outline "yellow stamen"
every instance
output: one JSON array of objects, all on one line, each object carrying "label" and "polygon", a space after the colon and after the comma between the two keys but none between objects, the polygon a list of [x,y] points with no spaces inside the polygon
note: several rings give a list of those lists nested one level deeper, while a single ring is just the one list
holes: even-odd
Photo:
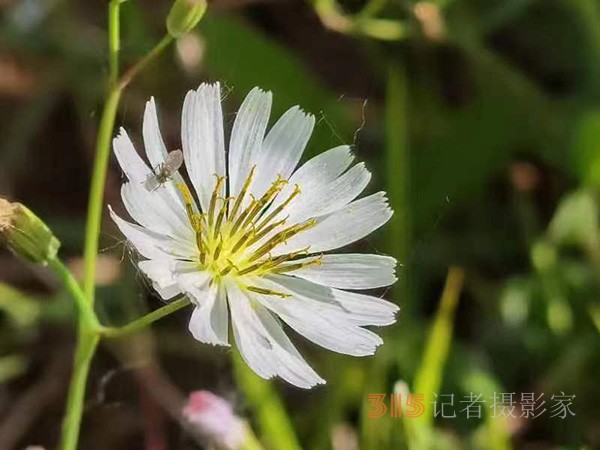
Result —
[{"label": "yellow stamen", "polygon": [[253,194],[249,194],[252,198],[250,205],[243,211],[241,213],[235,222],[231,230],[231,235],[234,235],[241,226],[249,212],[254,208],[254,206],[257,202],[258,201],[254,198]]},{"label": "yellow stamen", "polygon": [[[257,166],[252,166],[238,196],[225,198],[221,196],[225,177],[219,175],[206,213],[199,213],[189,188],[184,184],[178,184],[177,188],[181,191],[187,215],[194,233],[201,269],[211,271],[216,282],[222,277],[263,276],[270,273],[281,273],[290,272],[309,265],[320,263],[320,257],[311,258],[305,261],[298,260],[308,255],[308,248],[272,257],[271,252],[291,238],[315,225],[315,219],[286,226],[288,218],[281,219],[281,214],[301,191],[297,184],[287,198],[269,212],[265,213],[276,200],[287,181],[280,176],[275,180],[261,197],[257,198],[249,192]],[[290,295],[254,286],[246,286],[247,291],[284,298]],[[259,248],[252,248],[256,243]],[[244,207],[244,199],[247,203]]]},{"label": "yellow stamen", "polygon": [[247,245],[249,246],[257,242],[264,237],[270,232],[272,231],[276,228],[282,225],[284,225],[287,219],[283,219],[270,225],[264,229],[259,233],[255,233],[254,237],[249,241]]},{"label": "yellow stamen", "polygon": [[275,199],[282,188],[288,181],[282,179],[280,175],[278,178],[265,193],[255,204],[252,210],[248,215],[245,220],[242,226],[243,227],[249,224],[262,209],[271,201]]},{"label": "yellow stamen", "polygon": [[297,270],[308,266],[315,265],[322,265],[322,256],[316,257],[316,259],[299,263],[280,266],[271,269],[270,272],[275,273],[283,273]]},{"label": "yellow stamen", "polygon": [[251,169],[237,198],[230,215],[229,216],[229,220],[233,220],[235,217],[239,209],[247,191],[252,181],[256,169],[256,165],[253,165]]},{"label": "yellow stamen", "polygon": [[191,224],[194,229],[196,229],[195,221],[195,214],[193,204],[193,199],[191,193],[186,185],[182,183],[176,185],[179,190],[182,194],[185,205],[186,211]]},{"label": "yellow stamen", "polygon": [[257,226],[257,230],[260,230],[280,213],[297,195],[301,192],[299,186],[296,184],[293,191],[288,198],[271,213]]},{"label": "yellow stamen", "polygon": [[229,198],[223,199],[223,204],[221,208],[220,209],[214,228],[214,238],[216,238],[219,231],[224,218],[226,215],[227,208],[228,202],[232,200],[233,198],[231,197],[227,197]]},{"label": "yellow stamen", "polygon": [[217,181],[214,189],[212,193],[209,207],[208,216],[208,224],[212,226],[213,222],[215,209],[217,198],[218,200],[220,190],[225,178],[224,176],[219,176],[215,174]]},{"label": "yellow stamen", "polygon": [[301,232],[313,227],[316,223],[316,219],[311,219],[301,224],[293,225],[281,231],[275,235],[248,258],[249,261],[254,261],[269,252],[278,245]]},{"label": "yellow stamen", "polygon": [[282,293],[275,291],[271,290],[253,286],[247,286],[246,289],[252,292],[253,292],[265,295],[276,296],[283,298],[286,298],[293,297],[289,294]]}]

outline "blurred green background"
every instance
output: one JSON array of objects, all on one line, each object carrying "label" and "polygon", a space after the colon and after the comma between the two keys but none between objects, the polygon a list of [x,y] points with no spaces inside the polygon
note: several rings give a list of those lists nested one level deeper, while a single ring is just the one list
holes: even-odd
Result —
[{"label": "blurred green background", "polygon": [[[140,143],[143,104],[152,95],[158,102],[162,129],[169,148],[179,148],[180,107],[186,91],[209,79],[223,82],[228,125],[248,89],[257,86],[274,91],[274,118],[296,103],[315,115],[318,123],[305,158],[342,143],[349,143],[375,174],[370,190],[387,189],[395,213],[392,223],[354,248],[393,255],[400,261],[398,285],[380,293],[401,306],[398,324],[381,330],[386,342],[374,357],[360,359],[335,355],[295,337],[295,342],[328,384],[306,393],[278,381],[239,388],[234,379],[229,351],[198,344],[187,333],[188,310],[183,310],[154,326],[152,332],[104,346],[95,361],[88,388],[81,449],[202,449],[174,421],[182,397],[192,390],[209,389],[233,401],[239,414],[249,419],[267,446],[277,432],[262,410],[276,391],[291,415],[302,448],[311,449],[600,448],[600,0],[346,0],[213,0],[197,31],[177,41],[126,90],[116,120]],[[95,136],[107,78],[106,1],[1,0],[0,61],[0,194],[28,205],[53,228],[74,271],[81,267],[84,218]],[[4,251],[0,256],[0,450],[39,444],[51,449],[57,443],[74,339],[72,303],[43,269],[28,267]],[[106,323],[120,324],[162,304],[129,260],[135,259],[109,220],[103,226],[98,308]],[[127,67],[162,37],[170,1],[129,0],[122,5],[122,61]],[[427,410],[421,418],[369,417],[369,394],[389,394],[407,391],[424,394]],[[548,410],[535,419],[524,418],[519,402],[523,393],[543,394]],[[493,417],[493,393],[513,393],[517,404],[511,418]],[[433,418],[434,394],[454,394],[456,418]],[[112,160],[105,201],[120,208],[120,171]],[[552,396],[562,393],[574,397],[570,416],[551,417]],[[472,392],[486,399],[480,418],[466,418],[464,399]]]}]

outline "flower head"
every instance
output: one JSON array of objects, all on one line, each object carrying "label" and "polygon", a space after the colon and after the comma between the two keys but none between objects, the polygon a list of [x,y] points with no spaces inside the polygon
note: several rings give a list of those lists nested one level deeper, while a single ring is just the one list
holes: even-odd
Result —
[{"label": "flower head", "polygon": [[60,243],[45,223],[30,210],[25,206],[19,203],[12,203],[4,199],[0,198],[0,243],[4,243],[13,253],[32,262],[46,264],[56,257]]},{"label": "flower head", "polygon": [[340,146],[321,153],[296,169],[314,127],[314,117],[295,107],[289,109],[266,133],[271,107],[271,93],[255,88],[246,97],[235,119],[226,156],[220,86],[205,84],[187,94],[183,107],[182,124],[182,147],[186,169],[192,186],[191,190],[178,172],[155,190],[148,191],[143,185],[166,160],[168,154],[160,134],[154,100],[148,101],[143,124],[143,138],[150,167],[138,155],[124,129],[114,141],[115,154],[129,181],[122,186],[122,197],[126,208],[137,224],[127,222],[111,211],[111,215],[120,229],[144,258],[138,266],[151,280],[158,293],[166,300],[180,294],[188,295],[195,307],[188,327],[196,340],[215,345],[229,345],[228,331],[230,315],[236,344],[244,360],[257,374],[266,379],[278,376],[299,387],[308,388],[324,382],[304,360],[282,329],[279,319],[310,340],[333,351],[356,356],[371,355],[382,342],[379,336],[363,327],[389,325],[395,321],[396,305],[376,297],[348,291],[388,286],[396,281],[394,273],[396,261],[391,257],[369,254],[327,254],[323,253],[357,241],[386,223],[393,214],[382,191],[356,200],[370,180],[370,174],[362,163],[351,166],[353,157],[348,146]]},{"label": "flower head", "polygon": [[201,390],[192,392],[189,396],[182,412],[185,420],[198,434],[220,448],[233,449],[239,448],[246,437],[246,428],[243,420],[236,416],[230,403],[218,396],[208,391]]}]

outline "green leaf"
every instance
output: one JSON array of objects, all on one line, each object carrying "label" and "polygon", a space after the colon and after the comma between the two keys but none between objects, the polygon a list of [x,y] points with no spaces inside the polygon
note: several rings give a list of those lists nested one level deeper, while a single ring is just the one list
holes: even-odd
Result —
[{"label": "green leaf", "polygon": [[[454,323],[454,318],[464,278],[464,269],[456,267],[450,267],[446,282],[434,321],[430,329],[422,360],[414,381],[414,393],[424,394],[426,398],[440,390],[445,366],[450,350],[453,337]],[[429,439],[430,431],[432,427],[434,415],[430,406],[426,406],[425,413],[421,416],[414,419],[415,430],[417,437],[422,443],[424,439]]]}]

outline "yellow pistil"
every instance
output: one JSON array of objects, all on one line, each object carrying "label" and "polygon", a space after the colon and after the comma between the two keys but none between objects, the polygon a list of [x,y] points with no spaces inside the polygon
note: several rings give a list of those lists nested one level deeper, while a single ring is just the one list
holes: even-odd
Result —
[{"label": "yellow pistil", "polygon": [[[315,225],[317,220],[311,219],[297,224],[287,224],[287,218],[281,218],[281,214],[300,193],[300,187],[296,185],[284,201],[277,203],[277,198],[288,181],[279,176],[260,198],[253,197],[250,191],[256,167],[252,166],[238,196],[223,198],[222,193],[225,177],[217,176],[207,212],[203,215],[197,211],[192,194],[185,184],[180,184],[176,187],[181,191],[189,221],[194,232],[197,249],[199,269],[211,272],[214,277],[213,281],[226,277],[264,276],[270,274],[290,272],[309,265],[320,264],[320,256],[300,262],[300,258],[308,256],[308,247],[298,251],[272,256],[271,251],[291,238]],[[266,295],[272,295],[284,298],[289,295],[249,285],[240,277],[239,284],[249,291]],[[243,206],[246,198],[247,205]]]}]

